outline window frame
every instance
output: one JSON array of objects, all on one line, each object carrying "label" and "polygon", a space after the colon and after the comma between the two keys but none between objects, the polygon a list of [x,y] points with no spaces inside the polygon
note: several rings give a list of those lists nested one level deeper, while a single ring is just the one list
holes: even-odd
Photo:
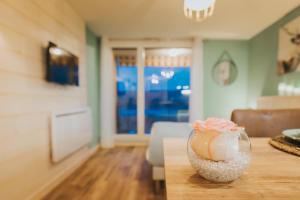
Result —
[{"label": "window frame", "polygon": [[[110,52],[110,57],[113,57],[113,49],[118,48],[130,48],[137,49],[137,62],[138,80],[137,103],[137,134],[117,133],[115,128],[113,139],[114,139],[114,143],[121,144],[136,144],[147,143],[151,135],[144,132],[145,124],[145,112],[144,114],[145,106],[144,79],[145,50],[149,48],[190,48],[192,51],[192,61],[194,58],[194,39],[170,40],[132,40],[112,39],[108,39],[108,42],[106,44],[106,48],[108,48]],[[116,69],[113,69],[112,77],[111,78],[115,79],[116,75]],[[115,91],[114,89],[114,102],[116,102],[116,88],[114,84]],[[116,126],[116,117],[113,117],[112,123]],[[116,114],[116,107],[114,103],[114,111]]]}]

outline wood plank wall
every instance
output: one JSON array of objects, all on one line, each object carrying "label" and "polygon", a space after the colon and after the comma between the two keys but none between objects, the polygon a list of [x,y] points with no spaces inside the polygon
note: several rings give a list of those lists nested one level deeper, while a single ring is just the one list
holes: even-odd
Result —
[{"label": "wood plank wall", "polygon": [[[89,149],[83,149],[57,165],[53,165],[50,161],[50,148],[49,143],[50,125],[49,121],[51,111],[76,108],[86,106],[87,97],[85,63],[85,27],[83,19],[76,13],[66,1],[62,0],[0,0],[0,7],[0,199],[25,199],[29,197],[34,197],[36,193],[63,174],[65,170],[71,168],[88,155]],[[72,52],[80,58],[80,87],[61,86],[45,82],[45,60],[44,49],[47,45],[49,40]]]},{"label": "wood plank wall", "polygon": [[260,109],[299,109],[300,107],[300,96],[262,96],[257,99],[257,108]]}]

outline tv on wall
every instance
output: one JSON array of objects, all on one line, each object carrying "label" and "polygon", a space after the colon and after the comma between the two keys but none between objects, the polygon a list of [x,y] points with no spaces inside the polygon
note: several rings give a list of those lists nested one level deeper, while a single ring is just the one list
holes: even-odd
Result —
[{"label": "tv on wall", "polygon": [[47,50],[47,76],[46,74],[47,81],[57,83],[63,85],[70,85],[79,86],[79,61],[78,57],[67,51],[63,49],[58,47],[54,43],[50,42],[49,43]]}]

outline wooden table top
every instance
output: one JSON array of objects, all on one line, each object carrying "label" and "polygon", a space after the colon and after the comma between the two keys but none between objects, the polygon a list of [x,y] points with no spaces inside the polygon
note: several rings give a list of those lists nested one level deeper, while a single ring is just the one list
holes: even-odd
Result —
[{"label": "wooden table top", "polygon": [[247,199],[255,200],[260,199],[269,199],[275,200],[277,199],[300,200],[300,157],[288,154],[275,149],[268,144],[268,138],[251,138],[252,148],[252,159],[250,165],[241,178],[229,183],[212,183],[200,177],[191,166],[188,160],[186,148],[187,140],[178,138],[165,138],[164,143],[165,175],[166,179],[167,200],[191,200],[195,199],[216,200],[220,199],[224,200]]}]

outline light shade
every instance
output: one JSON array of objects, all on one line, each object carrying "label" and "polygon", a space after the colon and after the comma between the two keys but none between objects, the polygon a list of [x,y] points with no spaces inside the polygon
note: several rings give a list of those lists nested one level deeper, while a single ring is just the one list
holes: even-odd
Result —
[{"label": "light shade", "polygon": [[215,0],[184,0],[184,13],[187,18],[194,19],[197,21],[201,21],[212,15],[214,10]]}]

